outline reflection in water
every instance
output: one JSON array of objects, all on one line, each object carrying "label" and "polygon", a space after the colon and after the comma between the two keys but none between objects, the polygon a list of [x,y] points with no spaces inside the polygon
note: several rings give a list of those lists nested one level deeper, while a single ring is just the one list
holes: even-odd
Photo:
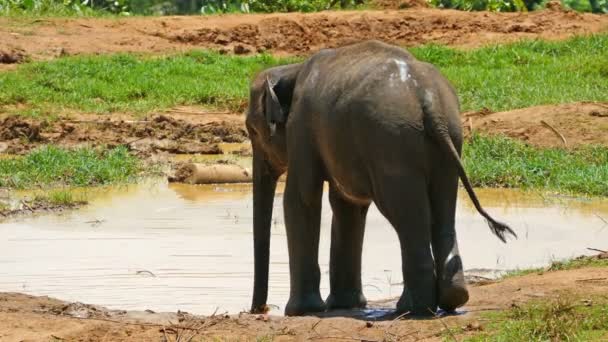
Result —
[{"label": "reflection in water", "polygon": [[[207,314],[219,309],[234,312],[248,308],[251,297],[252,275],[252,210],[250,185],[210,186],[170,185],[159,182],[148,184],[96,191],[92,204],[82,210],[58,216],[49,215],[0,223],[0,291],[17,291],[103,305],[114,308],[166,311],[184,310],[196,313]],[[545,265],[553,259],[567,258],[586,253],[586,247],[607,248],[597,244],[608,239],[608,227],[602,219],[608,219],[608,201],[583,200],[507,190],[478,190],[481,201],[494,216],[512,225],[519,235],[518,240],[503,244],[491,234],[483,218],[474,211],[464,192],[460,194],[457,216],[457,229],[464,263],[468,270],[503,270]],[[363,261],[363,273],[365,292],[368,299],[380,299],[401,294],[401,271],[399,246],[396,233],[373,206],[368,215]],[[287,299],[289,288],[287,249],[282,214],[282,196],[280,190],[277,195],[272,231],[269,303],[277,304],[282,309],[272,313],[280,314]],[[328,292],[329,231],[331,212],[325,195],[320,252],[323,296]]]}]

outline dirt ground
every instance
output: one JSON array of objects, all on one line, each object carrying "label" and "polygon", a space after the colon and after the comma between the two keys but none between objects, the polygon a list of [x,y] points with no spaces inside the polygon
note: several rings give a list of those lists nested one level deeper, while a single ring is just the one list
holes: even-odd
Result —
[{"label": "dirt ground", "polygon": [[[449,334],[447,327],[461,336],[474,334],[484,330],[485,320],[479,315],[487,311],[507,309],[533,300],[546,302],[560,297],[569,299],[576,303],[605,295],[608,284],[608,268],[587,268],[575,270],[550,272],[506,279],[502,281],[481,283],[470,286],[471,299],[464,309],[465,314],[432,319],[414,320],[376,320],[362,317],[360,312],[336,312],[325,316],[322,320],[315,316],[294,318],[271,315],[252,315],[244,313],[229,316],[221,313],[206,317],[194,316],[184,312],[170,313],[156,313],[149,311],[130,312],[115,310],[79,303],[69,303],[46,297],[37,297],[13,293],[0,293],[0,341],[175,341],[180,335],[182,341],[210,340],[253,341],[262,338],[275,341],[302,341],[306,340],[329,341],[349,340],[358,341],[440,341]],[[373,303],[372,308],[393,308],[395,300]]]},{"label": "dirt ground", "polygon": [[87,144],[92,145],[104,144],[108,146],[125,145],[137,154],[144,157],[159,153],[182,154],[222,154],[219,143],[231,143],[248,141],[242,115],[223,112],[214,112],[204,111],[198,108],[180,107],[165,112],[152,114],[142,120],[125,115],[115,115],[104,117],[93,115],[80,115],[48,121],[42,121],[15,116],[0,117],[0,153],[22,154],[41,144],[53,144],[65,147],[74,147]]},{"label": "dirt ground", "polygon": [[[290,13],[284,14],[150,17],[119,18],[33,19],[0,18],[0,45],[3,64],[30,59],[39,60],[74,54],[98,54],[120,52],[165,53],[196,48],[209,48],[242,54],[259,51],[268,51],[274,54],[308,54],[324,47],[333,47],[371,38],[408,46],[434,42],[460,47],[476,47],[490,43],[512,41],[525,38],[561,39],[575,35],[606,31],[608,27],[608,16],[578,13],[559,9],[538,11],[527,13],[497,13],[444,10],[417,7],[404,10],[354,11],[326,12],[307,14]],[[391,5],[399,2],[390,0]]]},{"label": "dirt ground", "polygon": [[463,125],[466,133],[470,132],[471,128],[475,131],[491,134],[501,134],[524,141],[534,146],[545,147],[575,147],[592,144],[608,146],[608,103],[579,102],[570,104],[538,106],[509,111],[492,113],[487,111],[463,113]]},{"label": "dirt ground", "polygon": [[[180,107],[137,119],[127,115],[114,115],[102,118],[95,115],[79,115],[42,122],[17,116],[8,116],[0,117],[0,153],[23,154],[40,145],[50,143],[65,147],[73,147],[87,144],[92,145],[104,144],[109,146],[126,145],[135,153],[143,157],[161,154],[223,154],[219,143],[236,143],[247,142],[248,138],[244,123],[244,115],[225,112],[210,112],[200,108],[190,107]],[[503,134],[513,138],[522,140],[534,146],[575,148],[587,144],[597,144],[608,146],[608,103],[581,102],[569,104],[532,107],[510,111],[493,113],[485,111],[463,113],[462,118],[465,135],[469,134],[471,129],[488,134]],[[251,151],[242,150],[236,152],[247,155]]]}]

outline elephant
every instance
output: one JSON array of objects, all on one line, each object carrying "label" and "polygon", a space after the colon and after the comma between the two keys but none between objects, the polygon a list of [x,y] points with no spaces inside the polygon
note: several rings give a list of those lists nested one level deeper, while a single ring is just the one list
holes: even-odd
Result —
[{"label": "elephant", "polygon": [[[455,231],[455,216],[458,182],[460,178],[476,209],[487,221],[492,232],[505,243],[507,235],[517,236],[509,226],[494,219],[482,208],[460,161],[463,140],[458,98],[454,89],[434,66],[418,60],[405,49],[375,40],[369,40],[337,48],[320,50],[302,62],[268,68],[258,73],[251,82],[245,122],[253,150],[253,203],[254,285],[251,313],[267,311],[270,229],[277,178],[287,172],[283,201],[289,260],[290,295],[284,311],[289,317],[337,309],[365,308],[367,301],[362,291],[361,262],[366,214],[372,201],[395,229],[400,243],[404,288],[397,305],[397,312],[424,315],[437,312],[437,308],[452,311],[466,303],[468,298]],[[325,181],[329,184],[329,199],[332,211],[330,254],[330,293],[325,302],[321,299],[318,257],[322,195]]]}]

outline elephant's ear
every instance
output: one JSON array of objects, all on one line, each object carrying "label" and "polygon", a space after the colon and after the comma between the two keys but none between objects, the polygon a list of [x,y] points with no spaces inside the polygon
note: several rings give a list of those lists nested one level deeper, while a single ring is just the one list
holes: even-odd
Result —
[{"label": "elephant's ear", "polygon": [[275,134],[276,128],[276,123],[285,123],[285,114],[282,107],[280,102],[276,94],[274,89],[276,84],[268,76],[266,79],[265,112],[265,116],[268,124],[270,128],[271,136]]}]

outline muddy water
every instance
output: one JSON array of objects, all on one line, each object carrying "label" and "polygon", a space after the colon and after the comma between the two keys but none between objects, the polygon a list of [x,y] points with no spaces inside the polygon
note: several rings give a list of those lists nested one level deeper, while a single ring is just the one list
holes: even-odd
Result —
[{"label": "muddy water", "polygon": [[[164,311],[182,310],[203,314],[210,314],[217,309],[237,312],[248,307],[251,295],[252,273],[252,237],[251,188],[247,185],[217,186],[168,185],[162,182],[115,189],[106,189],[95,193],[91,205],[82,210],[58,216],[48,215],[0,223],[0,291],[16,291],[108,306],[112,308]],[[602,219],[608,219],[608,201],[595,201],[501,190],[479,190],[481,201],[489,211],[512,225],[520,235],[520,239],[504,245],[491,235],[483,219],[475,213],[464,193],[460,194],[457,221],[461,250],[466,268],[474,273],[489,274],[496,271],[545,265],[554,260],[587,253],[586,247],[607,248],[608,226]],[[363,259],[363,277],[367,299],[381,299],[401,293],[400,255],[396,234],[376,209],[372,208],[369,212]],[[271,276],[269,302],[280,306],[272,312],[280,315],[288,295],[288,261],[282,213],[282,195],[278,192],[272,230]],[[320,252],[323,296],[328,292],[328,260],[331,213],[325,195]]]}]

